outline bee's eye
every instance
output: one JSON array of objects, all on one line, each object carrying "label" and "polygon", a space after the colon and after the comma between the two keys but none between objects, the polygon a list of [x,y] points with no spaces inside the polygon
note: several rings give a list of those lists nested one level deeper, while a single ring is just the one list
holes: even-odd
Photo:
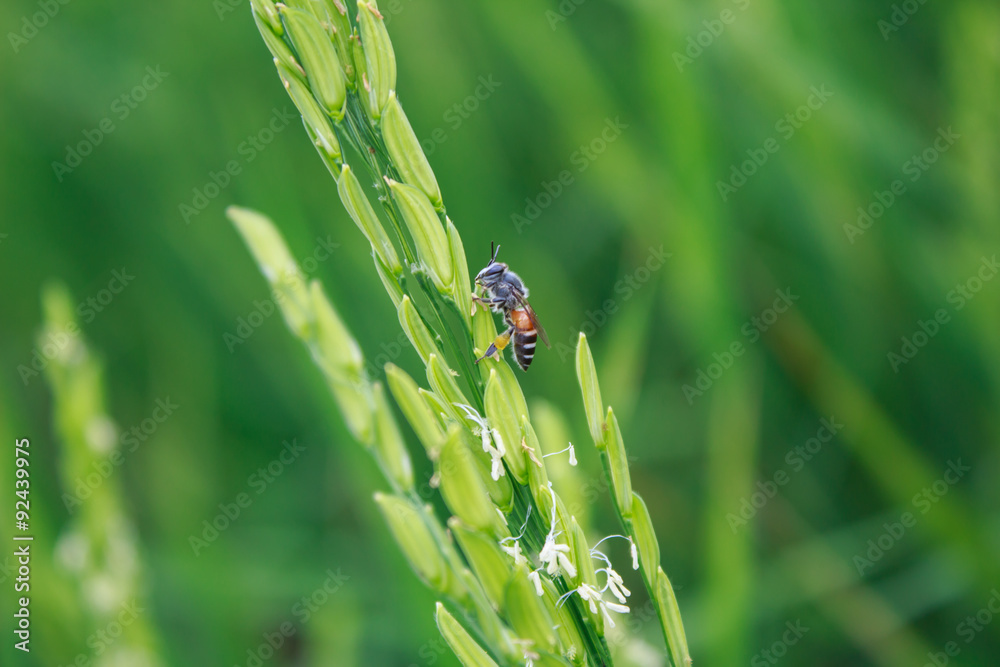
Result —
[{"label": "bee's eye", "polygon": [[487,279],[494,277],[502,272],[502,268],[496,264],[491,264],[485,268],[478,274],[476,278],[477,282],[482,280]]}]

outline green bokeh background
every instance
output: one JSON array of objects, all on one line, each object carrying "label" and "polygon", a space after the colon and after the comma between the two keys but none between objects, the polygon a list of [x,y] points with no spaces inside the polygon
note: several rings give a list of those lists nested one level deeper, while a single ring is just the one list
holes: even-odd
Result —
[{"label": "green bokeh background", "polygon": [[[475,272],[494,241],[532,289],[532,301],[554,343],[522,377],[527,396],[546,398],[567,414],[578,446],[587,437],[569,347],[583,328],[590,336],[606,402],[616,407],[633,463],[633,484],[648,502],[698,665],[772,664],[764,654],[797,621],[810,630],[780,658],[780,664],[917,666],[955,640],[962,651],[950,664],[989,665],[1000,659],[1000,623],[987,624],[967,642],[958,625],[984,608],[1000,581],[998,420],[1000,281],[986,281],[960,311],[952,294],[996,254],[1000,147],[1000,7],[984,0],[900,4],[917,11],[892,32],[893,3],[629,0],[465,2],[382,1],[397,55],[399,96],[429,155]],[[78,303],[97,295],[123,266],[136,279],[82,329],[106,364],[107,409],[124,429],[141,423],[166,396],[181,406],[115,473],[140,538],[150,614],[166,665],[235,665],[290,615],[292,606],[339,569],[349,580],[267,665],[452,665],[433,623],[433,595],[413,577],[374,508],[370,495],[382,484],[369,458],[352,442],[306,352],[274,315],[231,351],[224,340],[267,294],[266,286],[223,210],[234,202],[272,215],[302,261],[323,241],[339,246],[314,268],[371,360],[383,355],[419,377],[417,355],[397,346],[399,324],[372,268],[366,243],[340,207],[334,184],[295,120],[249,162],[240,144],[266,126],[274,109],[293,111],[243,1],[153,4],[92,1],[65,4],[26,44],[1,46],[0,429],[5,447],[19,436],[33,439],[34,586],[63,586],[51,549],[67,520],[57,476],[62,456],[44,378],[22,379],[17,366],[30,363],[41,316],[39,290],[49,279],[63,280]],[[27,658],[11,649],[9,575],[3,574],[3,665],[63,665],[80,653],[90,629],[69,617],[58,593],[35,593],[35,651]],[[187,540],[293,437],[308,448],[197,558]],[[115,129],[60,182],[52,165],[107,117]],[[918,521],[860,575],[855,561],[908,510]],[[180,211],[232,159],[242,170],[189,222]],[[170,73],[125,119],[111,103],[142,81],[147,65]],[[788,481],[737,531],[727,518],[780,470]],[[911,360],[894,368],[889,358],[942,308],[948,318]],[[961,137],[914,181],[906,165],[948,127]],[[779,148],[724,200],[717,187],[771,138]],[[824,417],[844,425],[799,471],[785,457],[817,434]],[[959,460],[972,469],[924,512],[914,498]],[[861,236],[844,231],[899,178],[906,187]],[[790,137],[775,124],[807,103],[813,85],[833,93]],[[598,137],[609,118],[628,126],[582,170],[575,152]],[[799,298],[754,341],[752,317],[765,317],[779,288]],[[18,32],[39,5],[18,0],[0,8],[3,33]],[[671,257],[634,290],[622,286],[660,245]],[[12,531],[11,455],[1,456],[4,536]],[[605,493],[590,508],[596,534],[616,532]],[[539,196],[565,169],[573,178],[554,199]],[[735,342],[745,349],[720,375],[713,366]],[[719,375],[701,395],[687,398],[701,371]],[[598,477],[596,456],[581,447],[582,475]],[[542,206],[536,220],[519,226],[528,199]],[[659,648],[655,623],[645,623],[638,633]],[[500,85],[476,101],[482,76]],[[675,52],[696,56],[678,68]]]}]

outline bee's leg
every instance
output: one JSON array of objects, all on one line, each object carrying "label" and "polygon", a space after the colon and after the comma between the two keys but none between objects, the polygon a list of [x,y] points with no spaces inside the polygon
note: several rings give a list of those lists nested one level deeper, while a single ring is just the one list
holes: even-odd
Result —
[{"label": "bee's leg", "polygon": [[471,298],[473,301],[481,304],[492,310],[497,311],[505,302],[505,300],[501,298],[484,298],[473,294]]},{"label": "bee's leg", "polygon": [[478,359],[476,359],[474,363],[478,364],[482,360],[491,356],[504,349],[509,343],[511,337],[515,330],[514,327],[510,327],[502,334],[498,335],[494,341],[489,347],[484,355]]},{"label": "bee's leg", "polygon": [[472,304],[470,312],[470,316],[475,316],[477,309],[477,304],[481,304],[488,309],[487,300],[481,297],[477,294],[474,291],[471,295]]},{"label": "bee's leg", "polygon": [[475,315],[477,308],[476,304],[482,304],[488,311],[490,308],[489,299],[485,299],[473,293],[471,296],[473,303],[470,315],[473,316]]}]

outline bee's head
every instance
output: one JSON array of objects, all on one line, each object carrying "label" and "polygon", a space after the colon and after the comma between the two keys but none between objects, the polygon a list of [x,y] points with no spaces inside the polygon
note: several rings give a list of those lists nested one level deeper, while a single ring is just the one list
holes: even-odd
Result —
[{"label": "bee's head", "polygon": [[482,285],[488,285],[494,283],[508,270],[508,266],[504,263],[492,261],[476,275],[475,283]]},{"label": "bee's head", "polygon": [[508,270],[508,266],[503,263],[496,262],[496,257],[500,248],[491,243],[491,259],[487,266],[478,273],[475,282],[481,285],[488,285],[494,283]]}]

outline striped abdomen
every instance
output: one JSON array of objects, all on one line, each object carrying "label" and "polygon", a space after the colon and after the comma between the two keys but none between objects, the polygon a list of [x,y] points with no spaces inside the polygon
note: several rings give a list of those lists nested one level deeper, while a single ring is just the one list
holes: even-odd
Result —
[{"label": "striped abdomen", "polygon": [[510,318],[515,330],[513,337],[513,346],[516,359],[522,370],[527,370],[533,359],[537,337],[537,333],[533,324],[523,309],[518,309],[510,311]]}]

